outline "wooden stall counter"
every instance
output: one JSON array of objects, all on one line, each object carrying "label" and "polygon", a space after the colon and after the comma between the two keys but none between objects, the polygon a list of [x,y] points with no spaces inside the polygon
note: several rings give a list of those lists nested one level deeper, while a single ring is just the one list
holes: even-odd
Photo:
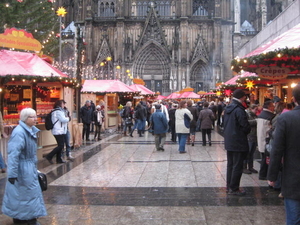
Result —
[{"label": "wooden stall counter", "polygon": [[[56,141],[54,137],[51,132],[51,131],[46,130],[45,127],[44,123],[42,124],[37,124],[36,127],[41,130],[38,134],[38,147],[37,154],[38,160],[42,159],[43,157],[44,152],[48,150],[53,148],[56,144]],[[8,135],[8,138],[2,138],[0,141],[0,150],[4,159],[5,159],[5,162],[7,162],[7,144],[13,129],[18,125],[16,124],[11,124],[9,125],[5,125],[4,128],[5,133]]]},{"label": "wooden stall counter", "polygon": [[6,164],[7,162],[7,147],[8,141],[13,129],[18,125],[16,124],[12,124],[10,125],[4,125],[4,131],[8,136],[8,138],[1,138],[0,141],[0,150],[2,155],[5,162]]},{"label": "wooden stall counter", "polygon": [[[38,145],[37,156],[38,160],[39,160],[43,159],[43,156],[49,153],[57,144],[54,136],[52,135],[51,130],[46,130],[44,123],[40,123],[35,126],[41,131],[38,134]],[[83,127],[82,123],[76,123],[78,122],[70,124],[69,123],[69,127],[71,134],[71,141],[70,139],[71,144],[71,146],[73,142],[75,148],[79,148],[82,144],[82,127]],[[8,141],[13,129],[18,125],[16,124],[13,124],[9,125],[5,125],[4,128],[5,133],[8,135],[8,138],[1,138],[0,141],[0,151],[6,163],[7,161],[7,147]]]},{"label": "wooden stall counter", "polygon": [[38,160],[39,160],[43,159],[43,155],[47,154],[47,153],[53,149],[56,145],[57,144],[55,139],[51,132],[51,130],[46,130],[45,125],[44,123],[40,123],[36,125],[36,127],[41,130],[40,131],[38,135],[38,149],[37,154]]}]

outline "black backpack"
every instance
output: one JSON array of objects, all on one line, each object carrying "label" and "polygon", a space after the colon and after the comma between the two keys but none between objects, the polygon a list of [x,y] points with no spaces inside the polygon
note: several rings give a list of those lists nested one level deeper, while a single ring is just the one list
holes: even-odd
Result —
[{"label": "black backpack", "polygon": [[54,124],[52,121],[52,113],[57,110],[58,110],[60,109],[56,109],[52,110],[49,114],[46,115],[45,120],[45,126],[46,130],[49,130],[53,129],[54,125],[59,121],[57,120]]}]

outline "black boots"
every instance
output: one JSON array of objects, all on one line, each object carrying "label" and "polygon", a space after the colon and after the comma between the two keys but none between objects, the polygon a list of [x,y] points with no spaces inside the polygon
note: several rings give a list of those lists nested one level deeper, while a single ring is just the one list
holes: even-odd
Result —
[{"label": "black boots", "polygon": [[143,137],[142,132],[141,130],[138,130],[139,137]]},{"label": "black boots", "polygon": [[42,225],[36,220],[38,219],[25,220],[21,220],[14,218],[13,219],[13,223],[16,224],[20,224],[35,225]]}]

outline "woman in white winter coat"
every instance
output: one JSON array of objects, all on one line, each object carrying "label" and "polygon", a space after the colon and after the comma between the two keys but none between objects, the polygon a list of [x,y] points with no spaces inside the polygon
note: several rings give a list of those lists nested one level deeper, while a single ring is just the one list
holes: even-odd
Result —
[{"label": "woman in white winter coat", "polygon": [[176,133],[178,137],[179,147],[179,153],[186,153],[185,148],[186,141],[188,136],[190,132],[190,123],[193,119],[193,115],[191,113],[187,108],[187,102],[184,100],[179,102],[179,106],[175,113],[175,127]]},{"label": "woman in white winter coat", "polygon": [[63,100],[57,100],[55,104],[51,116],[52,114],[52,122],[54,125],[52,131],[52,133],[55,138],[57,143],[57,147],[55,147],[45,158],[50,162],[48,163],[53,164],[52,158],[56,155],[56,163],[64,163],[65,161],[61,158],[61,154],[64,147],[65,141],[65,137],[67,133],[67,129],[68,123],[71,119],[65,115],[64,107],[66,102]]}]

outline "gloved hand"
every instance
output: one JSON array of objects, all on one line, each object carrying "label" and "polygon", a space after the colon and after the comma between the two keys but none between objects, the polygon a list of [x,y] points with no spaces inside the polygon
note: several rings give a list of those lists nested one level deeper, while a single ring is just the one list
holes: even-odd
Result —
[{"label": "gloved hand", "polygon": [[8,181],[12,184],[16,183],[14,182],[19,180],[16,179],[18,178],[8,178]]}]

